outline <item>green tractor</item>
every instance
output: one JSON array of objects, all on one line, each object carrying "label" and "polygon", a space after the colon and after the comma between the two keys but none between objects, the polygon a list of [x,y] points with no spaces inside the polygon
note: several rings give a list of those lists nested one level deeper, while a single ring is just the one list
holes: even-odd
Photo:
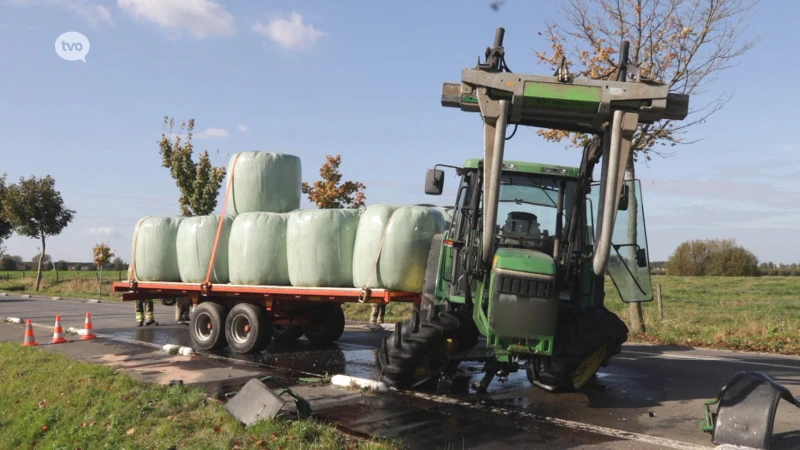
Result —
[{"label": "green tractor", "polygon": [[[484,393],[494,377],[502,379],[523,368],[532,384],[552,391],[580,388],[621,349],[628,336],[627,326],[604,306],[604,279],[609,274],[624,302],[652,301],[652,294],[643,207],[638,180],[624,180],[633,135],[639,123],[684,119],[688,113],[688,95],[670,93],[668,87],[642,77],[636,67],[628,64],[628,42],[622,44],[616,80],[576,79],[567,72],[566,60],[552,77],[511,73],[505,63],[503,42],[504,29],[498,28],[493,48],[487,48],[485,62],[462,72],[462,83],[444,83],[441,105],[481,114],[484,125],[484,158],[467,160],[462,167],[438,165],[427,173],[425,193],[438,196],[443,192],[444,172],[437,167],[452,167],[460,178],[452,223],[448,230],[432,239],[421,305],[384,340],[377,355],[383,382],[403,390],[439,384],[438,389],[447,391],[461,361],[485,362],[485,377],[471,388]],[[503,160],[508,125],[538,127],[579,132],[594,136],[584,148],[580,168]],[[601,162],[599,182],[593,179],[594,167]],[[480,336],[484,336],[486,345],[477,346]]]}]

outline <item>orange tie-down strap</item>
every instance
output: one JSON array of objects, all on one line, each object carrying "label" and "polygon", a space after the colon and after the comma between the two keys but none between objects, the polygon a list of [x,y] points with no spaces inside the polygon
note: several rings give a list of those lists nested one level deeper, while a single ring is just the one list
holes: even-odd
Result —
[{"label": "orange tie-down strap", "polygon": [[233,183],[237,160],[241,153],[238,153],[235,157],[231,166],[231,171],[226,188],[225,198],[223,202],[214,243],[205,281],[201,285],[201,292],[205,294],[211,291],[212,285],[210,281],[215,262],[216,255],[219,242],[224,223],[228,200],[232,195]]}]

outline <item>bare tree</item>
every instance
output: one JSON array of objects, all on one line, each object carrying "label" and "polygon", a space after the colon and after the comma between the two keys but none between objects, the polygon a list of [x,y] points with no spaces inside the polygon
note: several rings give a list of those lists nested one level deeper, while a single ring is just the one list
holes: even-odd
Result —
[{"label": "bare tree", "polygon": [[[623,40],[630,41],[630,63],[639,67],[641,76],[670,86],[671,91],[690,95],[693,101],[710,92],[709,88],[722,72],[735,66],[737,60],[760,41],[760,36],[749,38],[744,36],[757,1],[735,0],[564,0],[561,6],[562,21],[547,23],[544,32],[552,51],[535,53],[540,63],[557,67],[566,56],[572,74],[595,79],[614,79],[617,74],[617,53]],[[685,135],[689,129],[704,123],[712,115],[722,109],[732,97],[732,92],[715,92],[709,101],[690,106],[689,116],[683,121],[662,120],[653,124],[644,124],[639,127],[632,142],[627,179],[635,179],[635,163],[641,155],[650,162],[652,153],[666,158],[675,154],[670,150],[675,146],[695,143],[700,139],[686,140]],[[582,148],[591,136],[559,130],[540,129],[536,132],[549,141],[559,142],[567,138],[570,146]],[[636,331],[645,332],[640,303],[631,303],[631,324]],[[636,208],[629,212],[629,241],[636,242]]]}]

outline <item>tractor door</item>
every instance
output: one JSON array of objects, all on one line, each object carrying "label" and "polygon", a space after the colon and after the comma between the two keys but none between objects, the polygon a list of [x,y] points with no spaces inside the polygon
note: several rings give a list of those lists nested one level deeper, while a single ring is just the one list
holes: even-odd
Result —
[{"label": "tractor door", "polygon": [[[627,189],[627,199],[623,198],[618,211],[612,236],[612,243],[607,271],[619,293],[623,302],[643,302],[652,301],[653,297],[651,282],[649,259],[644,211],[639,180],[626,180],[623,189]],[[593,183],[591,192],[587,197],[587,211],[592,211],[593,224],[597,222],[596,211],[593,211],[592,205],[599,205],[600,183]],[[596,238],[596,230],[592,230],[595,234],[593,242]]]}]

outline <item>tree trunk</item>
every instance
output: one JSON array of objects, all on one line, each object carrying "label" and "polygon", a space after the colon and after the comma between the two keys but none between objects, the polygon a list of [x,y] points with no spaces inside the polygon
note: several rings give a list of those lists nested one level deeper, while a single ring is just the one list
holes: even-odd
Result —
[{"label": "tree trunk", "polygon": [[[628,243],[635,244],[638,240],[638,205],[634,182],[630,183],[629,187],[628,206],[627,212],[628,220]],[[641,303],[637,302],[633,302],[629,304],[629,309],[631,328],[634,333],[646,333],[646,328]],[[633,158],[633,151],[631,153],[627,163],[626,181],[635,180],[635,168]],[[628,264],[633,264],[632,271],[638,270],[636,263],[636,247],[630,245],[628,258],[629,260]]]},{"label": "tree trunk", "polygon": [[44,234],[41,234],[41,242],[42,244],[41,251],[38,263],[37,275],[35,289],[38,292],[40,288],[42,273],[43,257],[44,259],[46,249],[45,238]]},{"label": "tree trunk", "polygon": [[99,270],[100,268],[99,281],[99,285],[98,290],[99,294],[102,294],[103,274],[103,264],[100,264]]}]

